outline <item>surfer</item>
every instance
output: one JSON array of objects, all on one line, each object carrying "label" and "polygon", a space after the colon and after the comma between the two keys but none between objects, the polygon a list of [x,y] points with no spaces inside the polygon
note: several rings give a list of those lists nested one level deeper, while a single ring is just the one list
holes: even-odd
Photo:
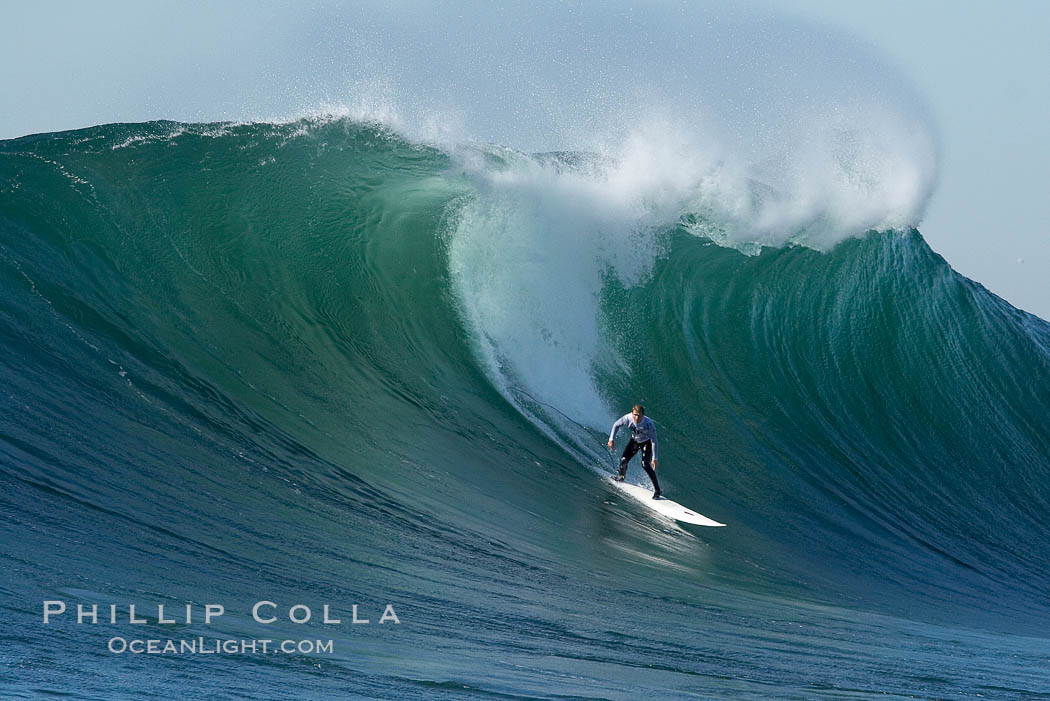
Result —
[{"label": "surfer", "polygon": [[631,413],[626,414],[613,424],[608,443],[609,451],[613,450],[616,433],[621,427],[629,426],[632,434],[620,460],[619,471],[614,479],[622,482],[625,478],[629,462],[638,451],[642,450],[642,464],[654,487],[653,499],[661,499],[662,493],[655,473],[657,466],[657,436],[655,424],[652,419],[646,416],[642,405],[636,404],[633,408]]}]

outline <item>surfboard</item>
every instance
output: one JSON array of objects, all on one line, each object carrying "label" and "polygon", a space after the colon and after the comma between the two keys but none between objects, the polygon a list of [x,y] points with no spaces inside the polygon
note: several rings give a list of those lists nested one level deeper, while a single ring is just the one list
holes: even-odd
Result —
[{"label": "surfboard", "polygon": [[605,478],[613,487],[636,500],[659,514],[683,522],[698,525],[713,527],[722,527],[727,524],[718,522],[694,511],[674,501],[664,498],[656,500],[652,498],[653,492],[643,487],[626,482],[620,482],[610,478]]}]

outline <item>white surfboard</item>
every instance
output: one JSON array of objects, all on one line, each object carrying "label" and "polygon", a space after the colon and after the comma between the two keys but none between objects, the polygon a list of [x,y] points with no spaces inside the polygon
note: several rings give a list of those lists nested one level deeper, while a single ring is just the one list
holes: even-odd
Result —
[{"label": "white surfboard", "polygon": [[620,491],[660,514],[673,519],[687,523],[698,525],[714,527],[722,527],[726,525],[709,518],[671,500],[664,498],[656,500],[652,498],[653,492],[643,487],[626,482],[620,482],[610,478],[606,478],[610,484]]}]

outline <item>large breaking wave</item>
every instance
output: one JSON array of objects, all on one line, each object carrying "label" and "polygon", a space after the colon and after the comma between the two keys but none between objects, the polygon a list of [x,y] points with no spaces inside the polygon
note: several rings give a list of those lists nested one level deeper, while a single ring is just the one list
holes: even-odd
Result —
[{"label": "large breaking wave", "polygon": [[[49,644],[31,615],[41,596],[177,601],[266,596],[410,601],[409,632],[355,631],[339,664],[354,673],[357,694],[425,698],[447,692],[639,696],[642,687],[608,673],[659,656],[666,691],[762,698],[770,684],[802,694],[927,689],[935,695],[971,691],[982,670],[957,670],[960,682],[937,677],[946,660],[916,642],[898,676],[871,683],[870,650],[895,655],[909,625],[932,624],[1032,633],[1045,627],[1048,492],[1050,328],[952,271],[916,230],[936,175],[936,138],[917,100],[886,70],[863,60],[840,65],[843,48],[829,39],[817,56],[798,52],[791,25],[737,24],[690,41],[684,24],[668,21],[646,29],[653,41],[598,42],[565,29],[547,37],[547,50],[571,76],[526,59],[529,41],[502,46],[503,62],[457,53],[427,64],[424,53],[370,72],[360,41],[362,75],[384,75],[323,115],[283,122],[109,125],[0,143],[0,339],[4,408],[0,423],[4,564],[25,586],[4,585],[17,621],[10,635],[21,650]],[[730,525],[716,536],[663,523],[614,498],[598,478],[610,464],[603,434],[614,417],[639,400],[659,422],[665,492]],[[463,78],[444,94],[405,90],[406,75],[437,85],[448,70]],[[1006,636],[966,642],[976,651],[1032,649]],[[89,658],[61,671],[72,684],[112,662]],[[268,661],[259,672],[278,694],[293,671]],[[923,629],[937,651],[956,650],[950,629]],[[1038,687],[1004,656],[1014,691]],[[301,693],[330,693],[339,678],[318,675]],[[856,664],[830,666],[829,639]],[[757,673],[740,653],[741,640],[766,663]],[[499,68],[482,100],[474,91],[492,66]]]}]

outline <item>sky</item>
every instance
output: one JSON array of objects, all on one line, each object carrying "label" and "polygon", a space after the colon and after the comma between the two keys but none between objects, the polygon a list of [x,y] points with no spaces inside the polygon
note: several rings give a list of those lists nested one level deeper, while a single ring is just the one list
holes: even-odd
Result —
[{"label": "sky", "polygon": [[[1050,30],[1050,3],[1045,0],[972,0],[964,4],[937,0],[885,0],[870,3],[823,0],[757,0],[739,5],[740,12],[770,12],[813,24],[866,46],[908,80],[930,108],[940,147],[937,183],[919,226],[924,237],[955,269],[1025,310],[1050,320]],[[360,77],[338,49],[367,44],[380,29],[363,19],[349,24],[344,18],[350,6],[332,2],[138,2],[107,0],[91,4],[46,1],[2,8],[8,30],[0,47],[0,139],[120,121],[130,122],[164,118],[191,121],[287,117],[305,105],[335,99],[359,86]],[[441,15],[466,28],[457,40],[467,40],[472,15],[488,12],[490,24],[500,26],[491,4],[441,2]],[[417,14],[418,3],[398,0],[385,4],[391,13]],[[542,21],[558,22],[574,4],[554,4]],[[640,23],[649,22],[643,1],[631,8]]]}]

